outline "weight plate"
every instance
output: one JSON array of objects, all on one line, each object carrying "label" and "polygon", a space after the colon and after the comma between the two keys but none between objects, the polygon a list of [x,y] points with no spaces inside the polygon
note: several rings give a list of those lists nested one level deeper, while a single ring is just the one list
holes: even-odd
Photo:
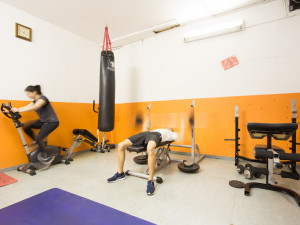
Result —
[{"label": "weight plate", "polygon": [[255,173],[254,176],[256,178],[260,178],[261,176],[261,174],[259,173]]},{"label": "weight plate", "polygon": [[184,161],[183,163],[185,167],[193,167],[194,163],[189,163],[191,162]]},{"label": "weight plate", "polygon": [[245,169],[243,165],[238,165],[236,169],[238,170],[236,171],[240,174],[243,174],[244,173],[244,169]]},{"label": "weight plate", "polygon": [[242,182],[237,180],[231,180],[230,182],[229,180],[229,185],[235,188],[244,188],[245,184],[245,183]]},{"label": "weight plate", "polygon": [[245,166],[245,170],[247,168],[250,168],[254,167],[250,164],[246,164]]},{"label": "weight plate", "polygon": [[251,168],[247,167],[246,167],[244,171],[245,177],[247,179],[252,180],[254,176],[254,173],[253,173]]},{"label": "weight plate", "polygon": [[194,173],[200,169],[200,166],[197,164],[193,163],[193,164],[189,166],[185,166],[185,164],[184,163],[180,163],[179,165],[178,163],[178,169],[183,172],[188,173]]},{"label": "weight plate", "polygon": [[133,159],[135,163],[140,164],[147,164],[148,160],[148,156],[146,155],[140,155],[133,158]]}]

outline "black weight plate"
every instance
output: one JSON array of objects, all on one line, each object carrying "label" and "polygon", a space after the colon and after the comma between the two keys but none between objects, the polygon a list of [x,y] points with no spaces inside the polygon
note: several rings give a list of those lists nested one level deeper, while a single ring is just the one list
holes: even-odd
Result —
[{"label": "black weight plate", "polygon": [[146,155],[140,155],[133,158],[133,159],[135,163],[140,164],[147,164],[148,160],[148,156]]},{"label": "black weight plate", "polygon": [[261,174],[259,173],[255,173],[254,176],[256,178],[260,178],[261,176]]},{"label": "black weight plate", "polygon": [[189,163],[191,162],[184,161],[183,163],[185,167],[193,167],[194,165],[194,163]]},{"label": "black weight plate", "polygon": [[245,169],[243,165],[238,165],[236,169],[238,170],[236,171],[240,174],[243,174],[244,173],[244,169]]},{"label": "black weight plate", "polygon": [[229,180],[229,185],[235,188],[244,188],[245,187],[245,183],[242,182],[237,180],[231,180],[230,182]]},{"label": "black weight plate", "polygon": [[197,163],[196,165],[195,163],[190,166],[186,167],[184,163],[180,163],[179,165],[178,163],[178,169],[183,172],[188,173],[194,173],[200,169],[200,167]]},{"label": "black weight plate", "polygon": [[246,164],[245,166],[245,170],[247,168],[251,168],[252,170],[253,166],[250,164]]}]

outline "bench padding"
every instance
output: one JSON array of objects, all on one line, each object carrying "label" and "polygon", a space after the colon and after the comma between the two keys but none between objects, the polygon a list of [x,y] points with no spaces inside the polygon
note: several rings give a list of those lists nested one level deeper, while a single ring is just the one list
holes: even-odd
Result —
[{"label": "bench padding", "polygon": [[248,123],[247,126],[249,132],[251,137],[254,139],[261,139],[268,135],[266,134],[271,134],[274,139],[279,140],[288,140],[293,133],[297,130],[298,126],[298,124],[294,123]]},{"label": "bench padding", "polygon": [[[130,152],[134,152],[138,153],[147,151],[147,145],[140,145],[136,146],[132,145],[134,146],[130,146],[126,149]],[[168,145],[172,143],[172,141],[168,141],[164,142],[161,142],[158,146],[157,144],[156,148],[159,147],[166,145]]]},{"label": "bench padding", "polygon": [[98,138],[97,138],[87,130],[85,129],[74,129],[73,132],[74,135],[81,135],[93,142],[97,142],[96,143],[98,142]]},{"label": "bench padding", "polygon": [[[259,144],[257,145],[255,145],[254,149],[255,151],[264,150],[268,150],[267,145]],[[283,149],[278,146],[274,145],[272,145],[272,149],[276,151],[285,151]]]},{"label": "bench padding", "polygon": [[[297,162],[300,162],[300,154],[297,154],[285,153],[284,150],[278,150],[274,149],[274,151],[276,151],[278,153],[280,161],[281,160],[289,160]],[[256,158],[271,159],[274,157],[274,153],[272,151],[268,151],[260,149],[255,151],[255,156]]]}]

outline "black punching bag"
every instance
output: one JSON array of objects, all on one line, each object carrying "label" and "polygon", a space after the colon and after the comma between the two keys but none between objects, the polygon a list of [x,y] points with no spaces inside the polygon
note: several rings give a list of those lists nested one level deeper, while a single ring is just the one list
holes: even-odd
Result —
[{"label": "black punching bag", "polygon": [[114,130],[115,104],[115,72],[114,55],[112,51],[104,50],[101,52],[100,67],[100,82],[99,105],[98,128],[101,132],[108,132]]}]

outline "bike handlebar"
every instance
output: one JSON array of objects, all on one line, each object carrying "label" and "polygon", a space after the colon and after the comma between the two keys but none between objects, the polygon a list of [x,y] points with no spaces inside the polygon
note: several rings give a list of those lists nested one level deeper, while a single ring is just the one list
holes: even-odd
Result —
[{"label": "bike handlebar", "polygon": [[[2,113],[7,117],[11,119],[16,120],[20,119],[22,116],[21,117],[20,113],[16,112],[12,112],[11,110],[13,107],[11,106],[11,102],[7,103],[9,104],[2,103],[1,108]],[[4,109],[8,110],[8,112],[4,110]]]}]

